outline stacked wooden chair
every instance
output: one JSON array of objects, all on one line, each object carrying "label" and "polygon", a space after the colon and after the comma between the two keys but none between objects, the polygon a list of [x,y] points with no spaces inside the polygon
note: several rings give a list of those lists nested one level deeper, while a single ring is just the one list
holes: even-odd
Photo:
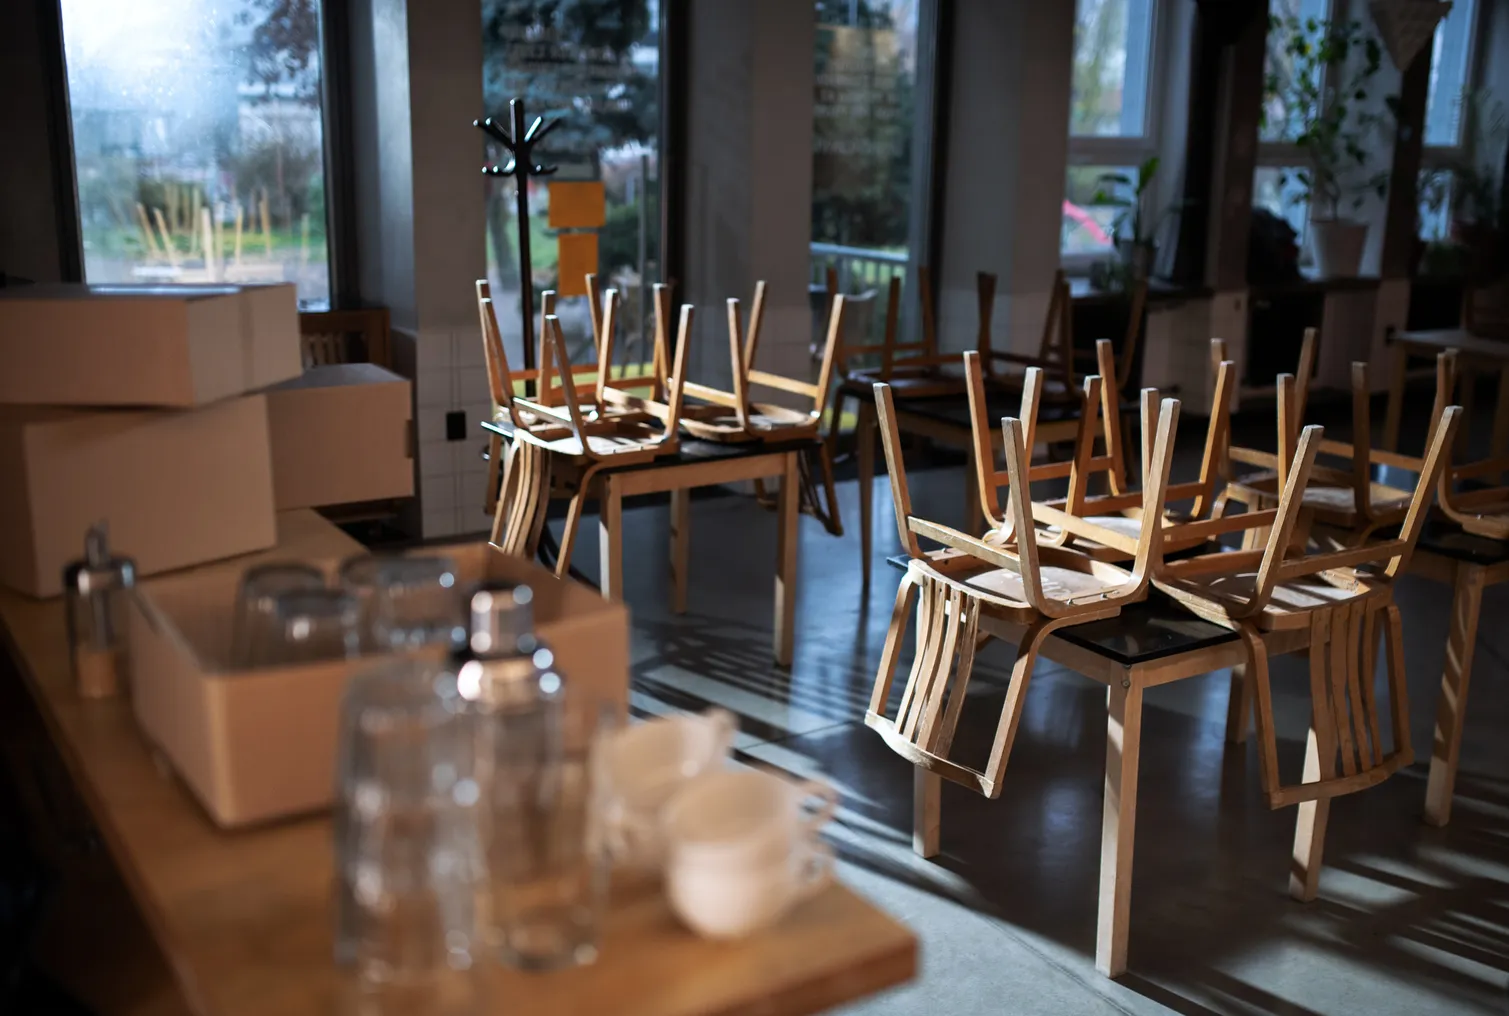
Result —
[{"label": "stacked wooden chair", "polygon": [[[999,796],[1036,656],[1046,638],[1058,629],[1114,616],[1146,595],[1151,565],[1161,551],[1162,529],[1146,527],[1130,570],[1070,549],[1040,543],[1032,521],[1027,458],[1022,422],[1011,418],[1002,421],[1014,541],[983,540],[913,514],[890,387],[878,382],[875,389],[899,535],[910,561],[896,601],[865,720],[892,749],[919,768],[919,778],[943,777],[992,798]],[[977,770],[951,757],[952,743],[965,699],[977,645],[990,634],[1014,633],[1019,652],[985,767]],[[1145,477],[1150,503],[1163,500],[1178,412],[1176,400],[1165,400]],[[888,708],[904,633],[914,601],[917,605],[916,653],[895,713]],[[918,836],[935,834],[936,822],[918,811]],[[923,552],[919,537],[943,544],[944,550]],[[1036,368],[1029,368],[1028,384],[1040,384]]]},{"label": "stacked wooden chair", "polygon": [[[757,282],[746,329],[739,299],[726,300],[732,392],[685,380],[680,385],[688,401],[681,411],[680,426],[690,435],[704,440],[732,443],[763,442],[776,443],[817,439],[821,433],[833,378],[835,359],[852,299],[838,294],[831,302],[817,380],[812,382],[758,369],[755,365],[764,315],[766,282]],[[843,535],[833,470],[832,441],[826,441],[801,459],[802,511],[817,517],[833,535]],[[669,359],[668,330],[663,326],[669,311],[669,288],[656,284],[656,363]],[[804,403],[800,408],[753,400],[752,391],[760,387],[792,395]],[[766,496],[763,485],[757,484],[757,498],[773,508],[774,500]]]},{"label": "stacked wooden chair", "polygon": [[[1372,448],[1371,387],[1368,364],[1354,361],[1351,369],[1352,441],[1321,440],[1316,455],[1334,460],[1336,465],[1315,464],[1311,471],[1309,485],[1303,492],[1303,506],[1310,511],[1310,521],[1334,541],[1347,544],[1363,543],[1376,532],[1398,526],[1408,513],[1413,492],[1372,480],[1373,465],[1401,465],[1402,456]],[[1231,446],[1227,451],[1225,471],[1230,479],[1222,495],[1222,511],[1231,500],[1256,508],[1274,506],[1285,481],[1284,473],[1295,452],[1308,399],[1315,358],[1316,330],[1307,328],[1297,371],[1287,388],[1281,386],[1277,409],[1277,452]],[[1237,478],[1231,474],[1231,461],[1261,467],[1258,472]],[[1222,348],[1212,355],[1225,355]]]},{"label": "stacked wooden chair", "polygon": [[[1509,456],[1491,454],[1487,459],[1445,467],[1440,482],[1438,503],[1443,514],[1469,534],[1495,540],[1509,540],[1509,486],[1487,486],[1487,479],[1495,476],[1501,483],[1509,470]],[[1432,414],[1432,426],[1439,416],[1443,406],[1453,398],[1457,385],[1457,356],[1449,351],[1438,355],[1436,396]]]},{"label": "stacked wooden chair", "polygon": [[[1232,717],[1244,727],[1247,713],[1256,708],[1263,789],[1271,808],[1299,804],[1290,893],[1303,900],[1315,897],[1330,799],[1377,784],[1412,760],[1399,609],[1393,604],[1393,583],[1405,568],[1425,522],[1434,487],[1444,467],[1461,409],[1449,406],[1435,427],[1397,537],[1313,554],[1295,550],[1307,508],[1303,500],[1323,441],[1321,427],[1306,427],[1286,468],[1277,507],[1256,509],[1228,519],[1264,533],[1262,546],[1156,563],[1153,584],[1199,616],[1238,633],[1248,653],[1246,666],[1233,671]],[[1309,648],[1312,723],[1301,781],[1285,782],[1279,772],[1269,684],[1267,639],[1288,637]],[[1390,744],[1383,742],[1374,678],[1380,626],[1384,635]],[[1280,376],[1280,406],[1294,404],[1294,379]]]},{"label": "stacked wooden chair", "polygon": [[[1097,341],[1097,357],[1102,373],[1086,379],[1081,394],[1078,435],[1071,460],[1028,465],[1028,482],[1067,480],[1067,495],[1034,505],[1035,516],[1057,532],[1039,537],[1111,562],[1134,558],[1148,509],[1142,490],[1129,487],[1126,463],[1127,446],[1117,390],[1102,379],[1115,376],[1115,360],[1110,340]],[[1231,388],[1235,383],[1235,365],[1230,360],[1219,363],[1200,470],[1196,479],[1168,486],[1163,504],[1151,510],[1162,519],[1164,551],[1181,551],[1204,543],[1230,528],[1211,518],[1219,475],[1219,455],[1229,433]],[[972,351],[964,356],[970,403],[977,490],[990,531],[986,539],[1010,538],[1011,523],[1000,508],[1000,490],[1011,481],[1006,471],[996,469],[983,373],[978,355]],[[1030,457],[1040,399],[1039,374],[1030,371],[1025,379],[1021,415],[1024,437]],[[1144,428],[1140,461],[1150,462],[1152,431]],[[1099,475],[1110,492],[1091,495],[1090,484]],[[1174,511],[1163,507],[1169,502],[1192,501],[1189,511]],[[1075,517],[1072,527],[1061,524],[1063,515]],[[1142,399],[1157,398],[1148,389]]]},{"label": "stacked wooden chair", "polygon": [[[571,498],[556,565],[557,575],[569,572],[578,526],[596,474],[602,470],[643,464],[679,450],[680,380],[684,373],[693,308],[683,306],[675,365],[669,376],[659,374],[651,378],[612,379],[612,338],[618,303],[617,292],[609,289],[599,329],[598,368],[591,382],[577,381],[581,371],[571,365],[559,319],[553,312],[552,293],[545,296],[539,367],[532,378],[510,372],[486,282],[478,281],[479,307],[492,396],[512,425],[513,437],[505,458],[495,443],[493,461],[501,461],[501,483],[490,541],[507,554],[534,556],[557,480]],[[539,387],[536,399],[517,392],[515,383],[533,381]],[[619,396],[624,388],[650,387],[648,396]]]}]

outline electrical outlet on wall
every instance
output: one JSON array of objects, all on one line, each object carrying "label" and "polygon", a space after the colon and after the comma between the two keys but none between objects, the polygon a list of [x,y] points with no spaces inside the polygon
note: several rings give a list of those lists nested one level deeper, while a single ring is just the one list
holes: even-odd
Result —
[{"label": "electrical outlet on wall", "polygon": [[464,410],[447,411],[446,418],[446,441],[458,441],[463,440],[467,437],[466,424],[466,414]]}]

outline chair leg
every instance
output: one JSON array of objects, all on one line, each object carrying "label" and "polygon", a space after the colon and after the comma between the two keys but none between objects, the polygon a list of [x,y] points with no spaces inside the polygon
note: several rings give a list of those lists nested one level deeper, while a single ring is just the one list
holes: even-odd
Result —
[{"label": "chair leg", "polygon": [[500,478],[502,474],[502,465],[501,460],[503,444],[502,436],[494,433],[490,435],[488,462],[488,470],[484,494],[483,512],[490,516],[495,516],[500,490]]},{"label": "chair leg", "polygon": [[[1337,718],[1332,713],[1328,700],[1327,658],[1330,640],[1346,634],[1337,628],[1342,624],[1342,616],[1330,617],[1319,611],[1312,622],[1310,653],[1312,716],[1302,777],[1303,784],[1332,778],[1336,775],[1337,739]],[[1312,901],[1317,895],[1330,809],[1330,798],[1302,801],[1298,806],[1290,870],[1289,889],[1291,897],[1302,902]]]},{"label": "chair leg", "polygon": [[597,470],[595,463],[584,471],[580,480],[580,486],[570,502],[561,539],[556,567],[556,575],[563,578],[568,575],[585,503],[590,495],[592,480]]},{"label": "chair leg", "polygon": [[1436,717],[1425,804],[1425,822],[1440,827],[1449,823],[1466,711],[1466,705],[1484,583],[1482,566],[1459,564],[1457,568],[1453,606]]},{"label": "chair leg", "polygon": [[1246,664],[1236,664],[1231,668],[1226,735],[1226,742],[1233,744],[1242,744],[1246,742],[1250,726],[1250,718],[1253,712],[1253,682],[1248,679],[1248,668]]},{"label": "chair leg", "polygon": [[671,529],[671,611],[675,614],[684,614],[687,609],[688,566],[689,560],[690,488],[681,488],[671,493],[670,525]]},{"label": "chair leg", "polygon": [[913,851],[921,857],[928,858],[937,855],[940,849],[941,793],[942,777],[921,767],[914,769],[913,810]]}]

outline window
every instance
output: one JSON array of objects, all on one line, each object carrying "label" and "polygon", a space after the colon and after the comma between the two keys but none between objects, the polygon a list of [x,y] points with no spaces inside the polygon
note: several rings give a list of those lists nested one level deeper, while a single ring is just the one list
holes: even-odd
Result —
[{"label": "window", "polygon": [[1132,218],[1123,208],[1107,201],[1133,201],[1140,167],[1158,152],[1150,70],[1155,66],[1155,0],[1077,0],[1072,76],[1069,151],[1061,235],[1061,252],[1067,262],[1084,261],[1112,250],[1118,237],[1131,238]]},{"label": "window", "polygon": [[321,99],[320,0],[63,0],[61,7],[86,280],[93,282],[296,282],[301,307],[328,306],[329,284]]},{"label": "window", "polygon": [[[906,282],[920,228],[917,154],[928,147],[914,145],[914,137],[927,118],[917,114],[919,90],[919,0],[818,0],[816,5],[811,262],[813,287],[826,287],[826,270],[835,269],[841,292],[883,291],[895,276]],[[915,324],[917,296],[908,292],[902,300],[902,333],[910,334]],[[818,349],[823,322],[814,319],[813,346]],[[876,334],[885,325],[881,314],[871,321]]]},{"label": "window", "polygon": [[1476,0],[1457,0],[1448,14],[1436,25],[1431,56],[1419,192],[1419,236],[1428,241],[1462,240],[1473,231],[1462,229],[1463,224],[1498,220],[1499,181],[1509,120],[1503,103],[1484,90],[1473,89],[1471,78],[1478,10]]},{"label": "window", "polygon": [[[1308,207],[1303,202],[1304,189],[1299,182],[1299,175],[1308,172],[1307,156],[1293,140],[1301,133],[1301,120],[1306,110],[1289,107],[1283,98],[1298,71],[1296,56],[1289,50],[1290,30],[1286,27],[1292,18],[1311,36],[1323,31],[1330,17],[1331,0],[1269,0],[1270,19],[1277,27],[1270,26],[1264,67],[1265,95],[1253,189],[1253,207],[1263,209],[1283,220],[1294,230],[1303,261],[1307,257]],[[1316,90],[1324,87],[1325,81],[1313,81]]]},{"label": "window", "polygon": [[[561,295],[556,309],[575,362],[591,361],[582,351],[592,336],[583,277],[594,270],[603,289],[617,288],[620,299],[615,359],[622,363],[645,363],[652,357],[652,283],[661,280],[659,153],[660,149],[661,7],[659,0],[581,0],[567,5],[548,0],[482,0],[483,104],[491,115],[508,124],[510,99],[523,98],[529,120],[539,116],[560,121],[535,152],[537,162],[558,167],[554,175],[529,181],[532,285],[537,292],[551,288]],[[501,333],[511,362],[523,363],[515,180],[511,177],[487,176],[486,231],[487,269]],[[572,244],[548,226],[552,186],[560,181],[601,183],[604,197],[601,225],[571,230]],[[488,163],[506,163],[509,154],[488,140],[484,157]]]}]

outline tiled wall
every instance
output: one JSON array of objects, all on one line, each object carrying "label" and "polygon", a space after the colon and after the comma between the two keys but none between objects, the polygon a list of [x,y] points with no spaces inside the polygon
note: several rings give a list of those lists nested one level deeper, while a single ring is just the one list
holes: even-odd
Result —
[{"label": "tiled wall", "polygon": [[[492,416],[493,406],[489,392],[479,328],[423,333],[416,342],[415,379],[415,414],[418,442],[418,487],[423,538],[480,533],[491,525],[483,509],[488,464],[479,454],[489,443],[479,424]],[[447,416],[455,411],[466,415],[461,440],[447,440]]]}]

